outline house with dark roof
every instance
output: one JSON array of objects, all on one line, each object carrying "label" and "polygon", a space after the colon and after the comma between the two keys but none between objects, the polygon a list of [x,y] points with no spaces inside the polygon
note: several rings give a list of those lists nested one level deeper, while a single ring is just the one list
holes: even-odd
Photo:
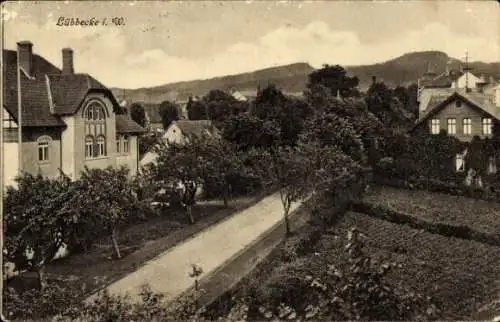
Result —
[{"label": "house with dark roof", "polygon": [[[213,124],[210,120],[178,120],[171,123],[161,138],[168,144],[169,143],[183,144],[187,142],[190,137],[220,137],[220,132]],[[156,154],[153,152],[149,152],[144,155],[140,161],[140,167],[144,166],[152,162],[156,159]]]},{"label": "house with dark roof", "polygon": [[50,62],[33,52],[33,44],[27,40],[17,43],[17,52],[12,50],[3,50],[3,128],[2,126],[4,164],[3,183],[7,185],[14,184],[13,180],[21,171],[55,178],[61,171],[75,180],[85,167],[98,168],[127,166],[134,175],[138,169],[138,135],[146,131],[124,113],[109,89],[90,75],[82,73],[75,73],[73,63],[73,51],[68,48],[62,49],[62,69],[58,68]]}]

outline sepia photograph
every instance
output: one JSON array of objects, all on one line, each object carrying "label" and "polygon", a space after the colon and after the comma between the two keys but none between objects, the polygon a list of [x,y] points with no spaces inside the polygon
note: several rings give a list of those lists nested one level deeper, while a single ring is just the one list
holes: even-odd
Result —
[{"label": "sepia photograph", "polygon": [[158,1],[6,1],[1,4],[0,104],[4,112],[0,130],[0,241],[2,270],[0,311],[2,321],[79,322],[204,321],[500,321],[500,0],[297,1],[170,1]]}]

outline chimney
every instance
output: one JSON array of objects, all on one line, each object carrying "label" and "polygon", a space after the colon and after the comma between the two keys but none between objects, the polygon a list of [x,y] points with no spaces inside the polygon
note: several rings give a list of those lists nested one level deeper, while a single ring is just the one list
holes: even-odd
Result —
[{"label": "chimney", "polygon": [[70,48],[63,48],[62,51],[62,64],[63,62],[62,70],[63,74],[74,74],[73,57],[73,50]]},{"label": "chimney", "polygon": [[17,62],[24,72],[30,76],[33,76],[33,67],[32,50],[33,44],[29,41],[22,41],[17,43],[18,57],[19,61]]}]

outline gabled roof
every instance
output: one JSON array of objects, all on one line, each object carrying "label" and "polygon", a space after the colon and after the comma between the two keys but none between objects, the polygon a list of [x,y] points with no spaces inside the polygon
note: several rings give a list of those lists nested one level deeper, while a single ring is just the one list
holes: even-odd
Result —
[{"label": "gabled roof", "polygon": [[[119,107],[112,92],[91,76],[87,74],[66,74],[42,57],[36,54],[32,54],[32,73],[30,77],[21,71],[21,81],[22,127],[41,127],[66,126],[60,116],[74,114],[80,106],[85,96],[91,92],[102,92],[108,95],[116,111]],[[3,80],[4,106],[12,117],[17,121],[18,115],[17,52],[12,50],[3,50],[4,63]]]},{"label": "gabled roof", "polygon": [[122,115],[118,114],[115,118],[116,122],[116,131],[117,133],[126,134],[137,134],[144,133],[147,131],[146,130],[134,121],[127,115]]},{"label": "gabled roof", "polygon": [[479,92],[468,92],[464,90],[454,90],[450,95],[443,95],[450,91],[443,91],[438,95],[431,96],[425,109],[417,121],[416,125],[420,124],[431,116],[435,114],[446,105],[456,100],[461,99],[473,107],[480,110],[485,113],[496,119],[500,119],[500,108],[496,107],[496,106],[491,95],[487,95]]},{"label": "gabled roof", "polygon": [[189,136],[202,136],[207,134],[212,135],[216,135],[219,131],[213,124],[210,120],[180,120],[172,122],[171,126],[176,125],[184,135]]}]

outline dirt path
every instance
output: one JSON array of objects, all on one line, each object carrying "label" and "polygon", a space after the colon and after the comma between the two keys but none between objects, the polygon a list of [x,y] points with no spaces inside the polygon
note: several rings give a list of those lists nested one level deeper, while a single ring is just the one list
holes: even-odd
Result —
[{"label": "dirt path", "polygon": [[[223,264],[239,251],[251,243],[259,236],[283,219],[283,209],[279,194],[274,194],[265,198],[253,206],[237,213],[226,220],[201,232],[192,238],[165,252],[147,263],[136,271],[110,285],[108,289],[111,294],[129,294],[136,300],[142,284],[149,284],[154,292],[164,293],[167,300],[172,300],[186,290],[194,285],[194,280],[189,276],[192,264],[196,264],[203,269],[203,273],[199,278],[203,278]],[[297,210],[299,203],[292,205],[290,211]]]}]

